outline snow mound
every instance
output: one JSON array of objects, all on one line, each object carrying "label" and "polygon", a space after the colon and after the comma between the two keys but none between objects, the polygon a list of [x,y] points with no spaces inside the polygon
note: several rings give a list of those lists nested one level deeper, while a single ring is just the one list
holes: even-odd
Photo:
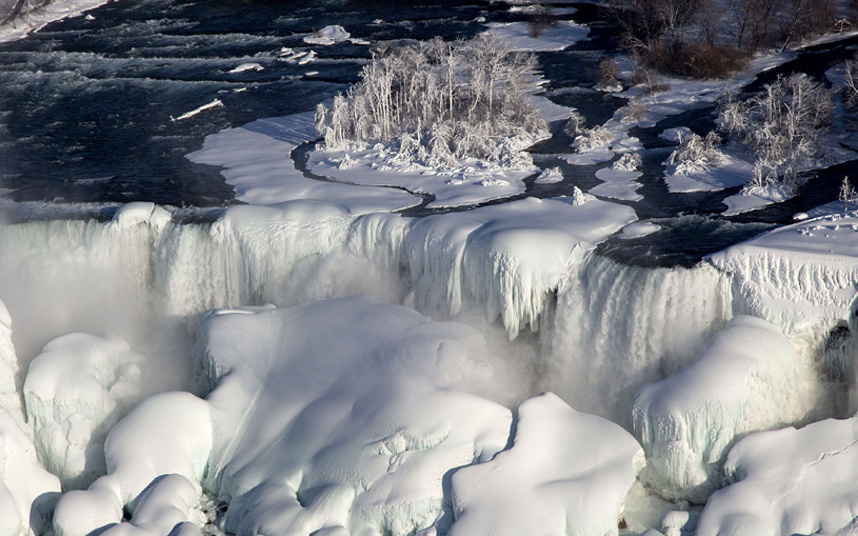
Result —
[{"label": "snow mound", "polygon": [[350,37],[350,33],[345,30],[341,25],[329,25],[318,30],[311,36],[304,37],[303,42],[314,45],[327,46],[348,40]]},{"label": "snow mound", "polygon": [[217,311],[208,315],[201,328],[197,351],[201,385],[214,389],[209,395],[217,438],[206,482],[229,506],[222,525],[227,533],[301,535],[320,533],[406,534],[430,528],[449,519],[443,482],[451,469],[488,460],[506,445],[512,418],[508,409],[487,400],[453,389],[495,381],[482,337],[473,329],[460,324],[432,322],[411,310],[359,296],[311,303],[288,309],[259,308]]},{"label": "snow mound", "polygon": [[854,484],[858,476],[858,417],[844,420],[829,419],[814,423],[800,429],[790,428],[753,434],[739,441],[729,452],[725,466],[726,475],[733,483],[712,496],[703,511],[697,527],[696,536],[713,536],[721,534],[772,536],[783,534],[806,534],[841,535],[852,534],[858,497],[858,489]]},{"label": "snow mound", "polygon": [[631,408],[633,429],[647,452],[648,460],[642,479],[651,489],[671,500],[689,500],[700,503],[722,485],[720,471],[727,451],[737,439],[751,432],[774,428],[802,420],[816,401],[810,379],[814,373],[811,363],[801,363],[791,343],[775,326],[763,320],[746,316],[737,316],[730,320],[724,330],[715,335],[698,359],[680,371],[660,381],[645,385],[640,390]]},{"label": "snow mound", "polygon": [[33,427],[35,446],[47,469],[60,478],[65,489],[86,487],[105,472],[103,444],[109,430],[143,395],[139,387],[144,358],[132,352],[127,343],[119,339],[95,336],[82,333],[73,333],[56,338],[47,344],[40,355],[31,362],[23,388],[28,422]]},{"label": "snow mound", "polygon": [[513,446],[490,461],[458,470],[452,477],[453,505],[456,518],[449,536],[491,535],[496,536],[531,534],[562,534],[572,536],[600,536],[615,533],[626,496],[644,463],[643,452],[635,440],[619,426],[604,419],[575,411],[554,395],[550,393],[522,402]]},{"label": "snow mound", "polygon": [[540,184],[545,184],[561,182],[564,179],[562,171],[560,167],[553,167],[542,171],[539,176],[535,179],[535,183]]},{"label": "snow mound", "polygon": [[0,533],[4,536],[26,536],[34,534],[44,534],[49,528],[50,514],[61,490],[59,480],[39,465],[33,443],[8,411],[0,408]]},{"label": "snow mound", "polygon": [[763,318],[776,325],[788,336],[821,336],[838,324],[848,322],[850,305],[857,294],[855,284],[858,279],[858,217],[827,216],[808,220],[782,227],[708,257],[709,262],[723,272],[732,274],[734,312]]},{"label": "snow mound", "polygon": [[[146,525],[137,515],[145,521],[160,518],[158,511],[165,507],[165,517],[157,521],[147,534],[166,534],[157,530],[168,520],[174,524],[189,520],[175,514],[187,512],[186,518],[191,516],[191,509],[183,506],[200,497],[200,485],[210,457],[213,439],[212,420],[208,403],[188,393],[169,392],[154,395],[141,402],[111,430],[105,443],[105,457],[108,474],[95,481],[86,491],[76,490],[64,494],[58,503],[54,516],[54,531],[59,536],[82,536],[123,521],[123,509],[131,514],[131,525]],[[127,534],[134,530],[127,523],[114,528],[114,533]]]}]

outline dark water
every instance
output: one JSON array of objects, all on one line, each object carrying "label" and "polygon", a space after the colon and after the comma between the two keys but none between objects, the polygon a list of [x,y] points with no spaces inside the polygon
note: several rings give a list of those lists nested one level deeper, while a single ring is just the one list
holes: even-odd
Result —
[{"label": "dark water", "polygon": [[[309,31],[330,24],[343,24],[354,37],[371,41],[469,37],[484,29],[483,22],[521,20],[527,17],[500,4],[480,0],[403,2],[360,0],[345,1],[177,0],[117,0],[82,16],[56,22],[25,39],[0,45],[0,185],[5,199],[13,201],[18,217],[108,216],[115,204],[144,199],[181,208],[177,214],[184,219],[217,217],[217,208],[235,203],[233,190],[213,167],[190,163],[184,155],[201,147],[204,136],[257,119],[306,111],[354,83],[369,57],[369,47],[347,43],[326,47],[309,47],[301,40]],[[819,172],[795,200],[737,217],[723,218],[723,199],[739,190],[671,195],[662,180],[663,164],[673,147],[657,136],[665,127],[686,126],[703,135],[714,127],[715,108],[710,106],[665,119],[654,128],[633,130],[645,147],[640,201],[631,203],[640,218],[662,224],[661,232],[633,240],[610,239],[599,251],[622,262],[651,265],[691,265],[705,255],[792,220],[793,214],[835,199],[844,173],[858,178],[858,167],[852,162]],[[538,53],[540,68],[547,80],[545,95],[559,104],[576,107],[592,126],[607,121],[625,100],[593,90],[594,74],[601,60],[616,52],[617,30],[596,5],[576,3],[577,13],[567,17],[591,26],[590,38],[562,52]],[[531,149],[540,168],[561,166],[566,180],[553,186],[528,183],[527,195],[542,197],[570,195],[576,186],[586,191],[601,182],[593,175],[601,166],[570,166],[559,156],[569,152],[570,140],[555,123],[555,137]],[[745,90],[752,93],[779,75],[799,70],[820,77],[829,66],[852,55],[858,42],[857,37],[842,43],[813,47],[788,64],[765,73]],[[278,55],[282,47],[316,51],[320,59],[304,66],[284,62]],[[181,121],[171,119],[219,98],[225,105]],[[229,70],[247,61],[261,64],[265,70],[229,74]],[[406,215],[418,216],[432,212],[417,208]]]}]

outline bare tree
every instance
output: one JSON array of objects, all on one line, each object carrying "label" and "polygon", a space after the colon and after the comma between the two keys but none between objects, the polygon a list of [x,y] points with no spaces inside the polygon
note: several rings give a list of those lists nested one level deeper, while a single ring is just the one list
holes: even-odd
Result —
[{"label": "bare tree", "polygon": [[431,160],[435,163],[449,164],[453,158],[474,157],[491,160],[510,159],[536,139],[547,134],[547,124],[542,120],[529,97],[535,60],[532,55],[511,52],[504,42],[484,33],[470,41],[446,42],[436,39],[426,43],[375,50],[372,62],[361,71],[361,81],[350,89],[347,95],[337,95],[330,109],[321,104],[316,111],[316,127],[330,149],[344,150],[354,143],[394,142],[399,144],[397,158],[403,160],[411,157]]}]

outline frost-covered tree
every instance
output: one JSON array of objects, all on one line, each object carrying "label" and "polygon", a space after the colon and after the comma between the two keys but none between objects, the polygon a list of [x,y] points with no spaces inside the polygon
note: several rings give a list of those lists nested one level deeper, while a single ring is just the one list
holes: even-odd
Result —
[{"label": "frost-covered tree", "polygon": [[337,95],[330,107],[318,105],[315,123],[320,134],[324,135],[327,148],[337,150],[377,143],[399,142],[399,154],[405,159],[406,153],[440,164],[452,164],[457,159],[470,157],[494,161],[515,159],[523,149],[549,134],[546,122],[540,117],[528,94],[533,90],[532,74],[536,59],[531,55],[512,52],[503,40],[483,33],[469,41],[446,42],[438,38],[426,42],[375,49],[371,63],[362,69],[359,82],[344,95]]},{"label": "frost-covered tree", "polygon": [[801,168],[820,156],[821,151],[820,138],[823,131],[831,123],[832,101],[830,92],[822,85],[812,80],[804,73],[797,73],[785,78],[781,76],[774,82],[765,86],[764,92],[754,98],[741,101],[731,97],[723,106],[719,118],[720,129],[729,136],[747,145],[756,158],[754,181],[759,187],[771,182],[791,184]]},{"label": "frost-covered tree", "polygon": [[680,138],[680,146],[672,152],[668,160],[668,164],[675,165],[677,174],[686,174],[704,171],[722,162],[725,157],[720,150],[721,140],[717,133],[711,132],[704,137],[694,134]]}]

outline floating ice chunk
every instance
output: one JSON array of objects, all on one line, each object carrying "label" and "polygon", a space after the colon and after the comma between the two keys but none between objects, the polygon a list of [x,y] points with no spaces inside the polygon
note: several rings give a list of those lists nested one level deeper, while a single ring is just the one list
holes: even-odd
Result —
[{"label": "floating ice chunk", "polygon": [[637,223],[632,223],[624,227],[621,232],[620,237],[625,239],[636,238],[649,235],[658,231],[661,229],[660,225],[648,222],[635,222]]},{"label": "floating ice chunk", "polygon": [[172,122],[178,121],[190,118],[203,112],[212,109],[223,106],[223,102],[218,99],[214,99],[213,101],[183,114],[176,118],[171,117]]},{"label": "floating ice chunk", "polygon": [[509,410],[493,402],[452,389],[496,382],[481,335],[462,324],[433,322],[411,310],[358,296],[275,310],[257,309],[206,315],[197,346],[201,384],[214,389],[208,396],[216,425],[216,443],[206,482],[229,506],[222,524],[226,533],[304,535],[327,529],[329,534],[362,533],[404,534],[431,528],[443,516],[445,475],[454,468],[488,460],[506,445],[512,418]]},{"label": "floating ice chunk", "polygon": [[[143,507],[156,509],[158,504],[172,506],[171,516],[183,509],[176,506],[188,503],[192,494],[185,482],[190,483],[197,498],[201,492],[200,484],[209,461],[213,439],[212,422],[208,403],[188,393],[180,392],[169,392],[154,395],[141,402],[112,429],[105,443],[105,456],[108,474],[98,479],[85,491],[77,490],[66,493],[59,501],[54,516],[54,531],[59,536],[84,536],[113,523],[119,523],[123,517],[123,508],[135,516],[139,507],[143,518],[151,517]],[[160,477],[173,474],[182,477],[184,481],[170,477],[165,483]],[[149,489],[149,498],[140,495]]]},{"label": "floating ice chunk", "polygon": [[145,224],[159,230],[171,222],[172,216],[167,210],[151,202],[131,202],[120,207],[116,212],[112,220],[112,224],[121,228],[142,224]]},{"label": "floating ice chunk", "polygon": [[535,183],[540,184],[545,184],[552,183],[561,182],[564,178],[560,167],[556,167],[552,168],[546,169],[536,178]]},{"label": "floating ice chunk", "polygon": [[350,34],[341,25],[329,25],[318,30],[311,36],[304,37],[303,41],[308,44],[324,46],[332,45],[350,39]]},{"label": "floating ice chunk", "polygon": [[658,135],[659,138],[668,141],[679,144],[681,140],[689,137],[694,134],[690,128],[686,127],[667,128]]},{"label": "floating ice chunk", "polygon": [[745,434],[798,422],[807,415],[817,401],[814,381],[806,379],[814,376],[812,363],[801,363],[790,341],[773,325],[763,320],[747,316],[737,316],[730,320],[725,329],[713,337],[708,346],[696,361],[666,379],[642,386],[632,406],[632,425],[648,456],[647,467],[641,477],[649,487],[666,498],[704,502],[708,495],[721,486],[721,465],[730,446]]},{"label": "floating ice chunk", "polygon": [[305,65],[316,60],[318,54],[313,50],[311,50],[306,54],[297,59],[297,63],[300,65]]},{"label": "floating ice chunk", "polygon": [[575,411],[554,395],[550,393],[525,401],[520,407],[513,448],[499,454],[489,462],[459,469],[452,476],[453,506],[456,517],[449,536],[548,534],[584,535],[600,536],[615,533],[626,496],[644,464],[643,451],[636,441],[619,426],[601,418]]},{"label": "floating ice chunk", "polygon": [[508,42],[511,50],[532,52],[545,51],[560,51],[578,42],[586,39],[590,31],[588,27],[572,21],[560,20],[553,25],[543,30],[538,37],[534,37],[529,24],[525,22],[489,23],[487,32]]},{"label": "floating ice chunk", "polygon": [[34,445],[9,412],[0,407],[0,533],[4,536],[23,536],[46,533],[49,528],[50,513],[60,494],[61,489],[59,480],[39,466]]},{"label": "floating ice chunk", "polygon": [[258,63],[243,63],[228,71],[231,74],[235,74],[250,71],[260,71],[264,70],[264,67]]},{"label": "floating ice chunk", "polygon": [[33,427],[35,446],[47,469],[60,478],[65,489],[85,487],[105,472],[103,444],[109,430],[143,395],[139,387],[143,357],[132,352],[123,340],[78,333],[72,333],[54,339],[45,346],[41,354],[32,361],[23,387],[28,423]]},{"label": "floating ice chunk", "polygon": [[715,493],[705,506],[698,524],[696,536],[711,536],[727,534],[747,535],[811,534],[840,535],[851,534],[848,527],[853,524],[858,495],[855,483],[858,479],[858,417],[844,420],[830,419],[814,423],[800,429],[790,428],[752,434],[739,441],[729,452],[725,466],[726,475],[734,483]]}]

